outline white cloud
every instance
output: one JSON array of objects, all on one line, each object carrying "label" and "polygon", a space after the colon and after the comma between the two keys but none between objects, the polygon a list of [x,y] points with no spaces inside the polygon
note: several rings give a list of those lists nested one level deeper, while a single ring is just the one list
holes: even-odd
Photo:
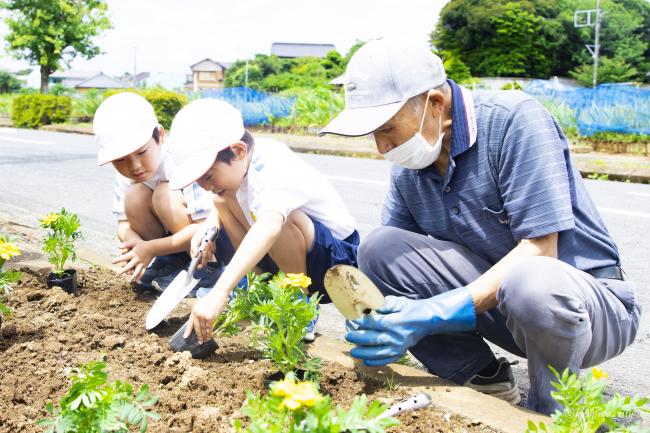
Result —
[{"label": "white cloud", "polygon": [[[390,33],[397,33],[423,41],[427,40],[445,1],[395,0],[197,0],[108,0],[109,12],[114,27],[95,40],[105,53],[91,60],[77,59],[71,66],[78,69],[102,70],[110,74],[120,74],[134,69],[134,53],[138,71],[166,71],[180,73],[188,71],[189,65],[207,57],[223,61],[230,61],[259,53],[269,53],[272,42],[299,42],[332,43],[344,54],[357,39],[364,40]],[[0,59],[0,66],[20,67],[26,64],[12,61],[2,48]],[[3,23],[0,27],[0,36],[4,36],[7,30]]]}]

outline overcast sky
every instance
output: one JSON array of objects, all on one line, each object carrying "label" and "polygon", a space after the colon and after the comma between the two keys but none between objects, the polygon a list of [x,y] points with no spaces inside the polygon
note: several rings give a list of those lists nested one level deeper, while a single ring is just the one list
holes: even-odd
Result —
[{"label": "overcast sky", "polygon": [[[386,34],[399,34],[426,42],[445,0],[237,0],[108,0],[109,12],[113,27],[95,40],[105,53],[90,60],[74,60],[72,68],[86,70],[99,70],[115,75],[133,71],[135,56],[138,71],[186,73],[190,65],[206,57],[219,61],[231,62],[238,58],[252,57],[256,53],[269,54],[272,42],[332,43],[344,55],[357,40],[366,40]],[[4,37],[8,30],[2,21],[0,25],[0,67],[15,69],[28,64],[14,61],[5,49]]]}]

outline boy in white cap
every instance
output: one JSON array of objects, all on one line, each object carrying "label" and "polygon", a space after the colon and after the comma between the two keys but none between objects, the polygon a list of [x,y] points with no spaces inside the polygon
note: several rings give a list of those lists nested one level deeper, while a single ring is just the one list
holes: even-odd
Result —
[{"label": "boy in white cap", "polygon": [[[191,239],[199,224],[207,216],[212,205],[212,194],[193,184],[179,192],[169,190],[168,180],[173,170],[173,161],[165,145],[165,130],[159,125],[152,105],[141,96],[134,93],[124,92],[109,97],[98,108],[94,117],[93,128],[99,148],[97,165],[112,163],[116,170],[115,191],[112,210],[117,222],[117,233],[122,254],[112,262],[124,264],[118,274],[129,273],[131,281],[160,290],[165,289],[157,284],[159,278],[179,270],[187,265]],[[209,279],[207,273],[214,273],[214,269],[210,267],[203,271],[203,279]],[[207,285],[211,281],[202,281]]]},{"label": "boy in white cap", "polygon": [[[192,311],[185,335],[186,339],[194,329],[200,343],[210,340],[214,320],[225,308],[229,294],[246,273],[257,266],[266,272],[306,273],[313,280],[309,290],[324,293],[323,280],[326,270],[336,264],[356,265],[356,253],[359,240],[356,224],[339,195],[325,177],[297,156],[284,143],[267,139],[255,140],[245,128],[240,112],[228,103],[212,99],[203,99],[191,103],[179,111],[172,124],[171,132],[172,138],[171,151],[177,167],[170,179],[170,189],[179,189],[196,181],[200,186],[214,193],[215,211],[205,224],[217,225],[221,229],[215,243],[215,256],[227,264],[213,289],[196,303]],[[197,232],[195,240],[199,239],[203,233]]]}]

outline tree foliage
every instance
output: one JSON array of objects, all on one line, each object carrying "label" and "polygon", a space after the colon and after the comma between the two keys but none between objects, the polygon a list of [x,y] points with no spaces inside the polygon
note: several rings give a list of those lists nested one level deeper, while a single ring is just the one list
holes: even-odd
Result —
[{"label": "tree foliage", "polygon": [[[463,61],[476,76],[515,76],[545,78],[552,75],[567,76],[572,70],[574,75],[587,75],[594,61],[584,45],[593,43],[594,27],[574,28],[573,11],[594,9],[594,0],[556,0],[522,1],[452,0],[443,8],[437,25],[431,36],[431,40],[438,50],[449,52]],[[599,82],[614,81],[641,80],[650,67],[650,3],[645,0],[602,0],[601,51],[604,69]]]},{"label": "tree foliage", "polygon": [[41,74],[41,92],[46,92],[49,75],[60,68],[62,61],[67,64],[78,55],[87,58],[92,58],[100,53],[99,47],[94,44],[92,39],[106,29],[110,28],[111,24],[106,14],[107,6],[104,0],[0,0],[0,7],[8,12],[5,21],[10,31],[5,37],[8,50],[14,53],[16,58],[28,60],[32,64],[39,65]]},{"label": "tree foliage", "polygon": [[0,70],[0,94],[13,93],[18,92],[21,87],[21,82],[12,74],[6,71]]},{"label": "tree foliage", "polygon": [[226,87],[237,87],[246,85],[246,68],[248,75],[248,87],[258,90],[276,92],[298,87],[303,88],[311,88],[328,85],[331,80],[343,74],[352,55],[362,46],[363,42],[358,41],[351,48],[345,57],[333,49],[324,58],[310,57],[287,59],[272,55],[257,54],[254,59],[248,61],[248,67],[245,60],[238,60],[227,70],[224,83]]}]

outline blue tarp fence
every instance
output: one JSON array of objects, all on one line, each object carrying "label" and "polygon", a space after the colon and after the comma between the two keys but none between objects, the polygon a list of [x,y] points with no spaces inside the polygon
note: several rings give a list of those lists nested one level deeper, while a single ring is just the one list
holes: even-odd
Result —
[{"label": "blue tarp fence", "polygon": [[199,92],[201,98],[213,98],[223,100],[238,108],[242,114],[246,126],[265,124],[269,123],[272,118],[286,117],[291,113],[291,109],[294,102],[294,98],[282,97],[244,87],[203,90]]},{"label": "blue tarp fence", "polygon": [[534,80],[525,87],[524,91],[538,98],[555,116],[563,127],[576,126],[580,135],[590,136],[597,132],[613,132],[650,135],[650,88],[626,84],[602,84],[594,88],[584,88],[567,86],[553,80]]}]

